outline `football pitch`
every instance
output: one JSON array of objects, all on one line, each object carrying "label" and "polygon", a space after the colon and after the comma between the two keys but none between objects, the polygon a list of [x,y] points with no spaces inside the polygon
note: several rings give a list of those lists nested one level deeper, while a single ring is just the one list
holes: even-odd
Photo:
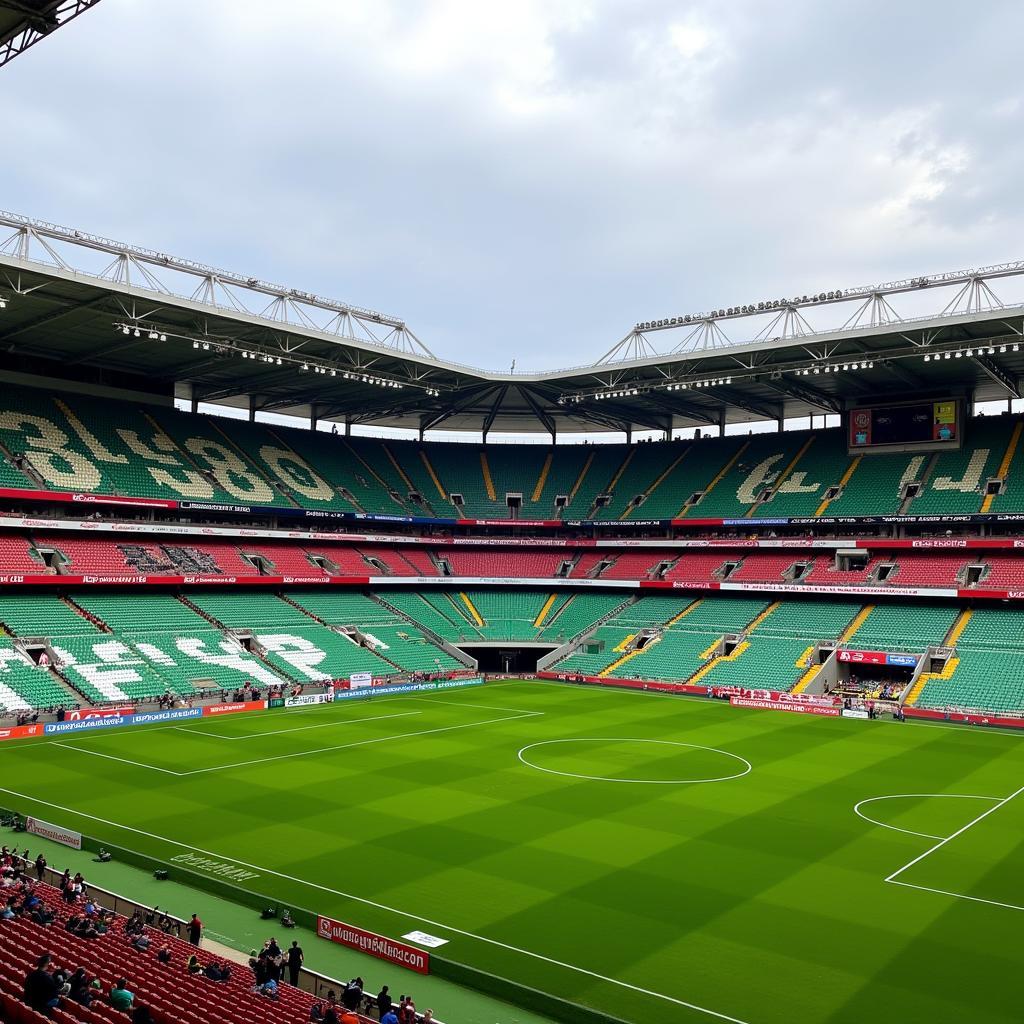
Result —
[{"label": "football pitch", "polygon": [[960,728],[816,718],[654,694],[533,682],[501,682],[463,690],[376,698],[330,706],[80,734],[0,747],[0,803],[175,865],[201,858],[244,873],[244,887],[285,905],[322,913],[396,938],[416,928],[447,940],[439,955],[632,1022],[777,1024],[882,1021],[1018,1022],[1023,1014],[1017,973],[1024,906],[1024,746],[1018,736]]}]

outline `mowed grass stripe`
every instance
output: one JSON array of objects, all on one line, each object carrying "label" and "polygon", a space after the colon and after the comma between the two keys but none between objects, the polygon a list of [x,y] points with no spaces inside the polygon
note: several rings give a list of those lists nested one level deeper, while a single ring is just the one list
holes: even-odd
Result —
[{"label": "mowed grass stripe", "polygon": [[[956,1007],[973,1005],[956,966],[984,955],[999,965],[1011,938],[980,904],[981,918],[959,916],[936,950],[937,897],[885,884],[884,877],[928,847],[930,841],[872,826],[852,813],[857,800],[890,792],[1009,792],[1006,779],[1024,775],[1021,747],[1009,737],[871,723],[824,721],[642,694],[531,683],[474,690],[471,703],[515,709],[507,722],[181,779],[26,744],[17,749],[19,786],[7,786],[65,807],[85,762],[92,776],[79,810],[153,834],[136,842],[163,859],[176,840],[259,868],[254,890],[392,934],[429,922],[448,938],[450,956],[633,1020],[707,1020],[706,1015],[622,984],[705,1007],[751,1023],[913,1019],[942,990]],[[703,786],[627,786],[544,775],[517,762],[516,750],[538,740],[603,735],[664,739],[719,747],[749,759],[754,770],[743,779]],[[90,735],[89,745],[183,769],[193,740],[184,731]],[[231,760],[224,749],[266,754],[319,746],[326,729],[237,743],[196,737],[205,758]],[[463,707],[447,695],[390,701],[453,725],[488,718],[488,711]],[[1013,1018],[1015,994],[996,977],[966,1016],[984,1024]],[[230,722],[231,733],[299,721],[317,724],[340,708],[298,714],[239,717]],[[114,825],[83,821],[90,832],[124,845],[127,835]],[[0,770],[10,766],[13,747],[0,750]],[[384,713],[377,701],[360,713]]]}]

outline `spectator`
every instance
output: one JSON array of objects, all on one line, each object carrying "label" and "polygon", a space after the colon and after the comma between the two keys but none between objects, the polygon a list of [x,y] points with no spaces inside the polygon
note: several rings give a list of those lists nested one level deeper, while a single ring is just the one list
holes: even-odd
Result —
[{"label": "spectator", "polygon": [[403,996],[399,1008],[398,1014],[400,1024],[416,1024],[416,1013],[414,1000],[411,995],[407,996]]},{"label": "spectator", "polygon": [[192,945],[199,946],[203,927],[203,923],[194,912],[188,924],[188,933],[189,941]]},{"label": "spectator", "polygon": [[434,1024],[433,1012],[431,1008],[427,1008],[420,1019],[422,1024]]},{"label": "spectator", "polygon": [[304,957],[303,950],[299,946],[297,941],[293,941],[287,955],[287,960],[289,975],[289,982],[294,987],[298,986],[300,968],[304,962]]},{"label": "spectator", "polygon": [[194,954],[190,956],[186,966],[187,972],[191,975],[202,973],[202,968],[198,962],[198,957]]},{"label": "spectator", "polygon": [[387,1011],[381,1013],[380,1020],[381,1024],[398,1024],[398,1018],[394,1011],[389,1004]]},{"label": "spectator", "polygon": [[47,861],[43,853],[41,851],[34,863],[35,870],[37,878],[41,883],[44,880]]},{"label": "spectator", "polygon": [[349,982],[342,994],[342,1003],[347,1010],[354,1011],[358,1011],[362,1001],[363,987],[363,982],[360,977],[356,977]]},{"label": "spectator", "polygon": [[157,960],[162,963],[169,964],[172,962],[172,955],[169,947],[165,945],[157,952]]},{"label": "spectator", "polygon": [[277,982],[272,978],[267,980],[264,984],[258,987],[257,991],[261,994],[271,999],[276,1000],[278,997],[278,989]]},{"label": "spectator", "polygon": [[111,1005],[116,1009],[126,1011],[132,1009],[134,998],[134,994],[127,987],[128,982],[126,978],[122,977],[117,982],[114,988],[112,988],[109,997]]},{"label": "spectator", "polygon": [[69,998],[83,1006],[88,1007],[93,998],[93,993],[89,986],[89,980],[86,974],[85,969],[80,967],[74,973],[69,980]]},{"label": "spectator", "polygon": [[[389,987],[384,985],[376,998],[376,1003],[379,1015],[379,1019],[383,1021],[385,1015],[391,1012],[393,1002],[389,992]],[[397,1016],[395,1022],[397,1024]]]},{"label": "spectator", "polygon": [[60,984],[49,970],[50,957],[47,953],[37,959],[35,968],[27,974],[24,982],[23,999],[32,1009],[45,1013],[59,1004],[59,996]]},{"label": "spectator", "polygon": [[218,981],[225,980],[222,969],[216,962],[212,961],[206,966],[203,972],[204,976],[209,980]]}]

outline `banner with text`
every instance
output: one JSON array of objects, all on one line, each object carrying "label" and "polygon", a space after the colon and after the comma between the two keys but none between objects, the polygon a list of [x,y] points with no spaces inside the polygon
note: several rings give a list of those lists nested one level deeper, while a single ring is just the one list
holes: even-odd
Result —
[{"label": "banner with text", "polygon": [[429,974],[429,953],[412,946],[351,925],[318,915],[317,920],[317,933],[320,937],[343,945],[422,974]]}]

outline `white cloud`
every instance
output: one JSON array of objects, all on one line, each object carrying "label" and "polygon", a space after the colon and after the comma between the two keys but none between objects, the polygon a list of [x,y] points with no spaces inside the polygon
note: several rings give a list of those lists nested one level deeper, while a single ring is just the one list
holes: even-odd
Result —
[{"label": "white cloud", "polygon": [[[6,148],[0,175],[5,204],[16,210],[400,314],[435,351],[456,360],[498,367],[515,355],[521,368],[579,364],[605,351],[635,320],[799,290],[811,291],[1020,256],[1021,100],[1014,47],[1024,25],[1024,9],[1005,1],[981,6],[966,25],[950,0],[892,6],[866,0],[855,19],[834,4],[654,0],[518,0],[509,3],[294,0],[286,9],[268,0],[177,0],[173,5],[108,0],[4,69]],[[947,15],[961,27],[951,40]]]}]

